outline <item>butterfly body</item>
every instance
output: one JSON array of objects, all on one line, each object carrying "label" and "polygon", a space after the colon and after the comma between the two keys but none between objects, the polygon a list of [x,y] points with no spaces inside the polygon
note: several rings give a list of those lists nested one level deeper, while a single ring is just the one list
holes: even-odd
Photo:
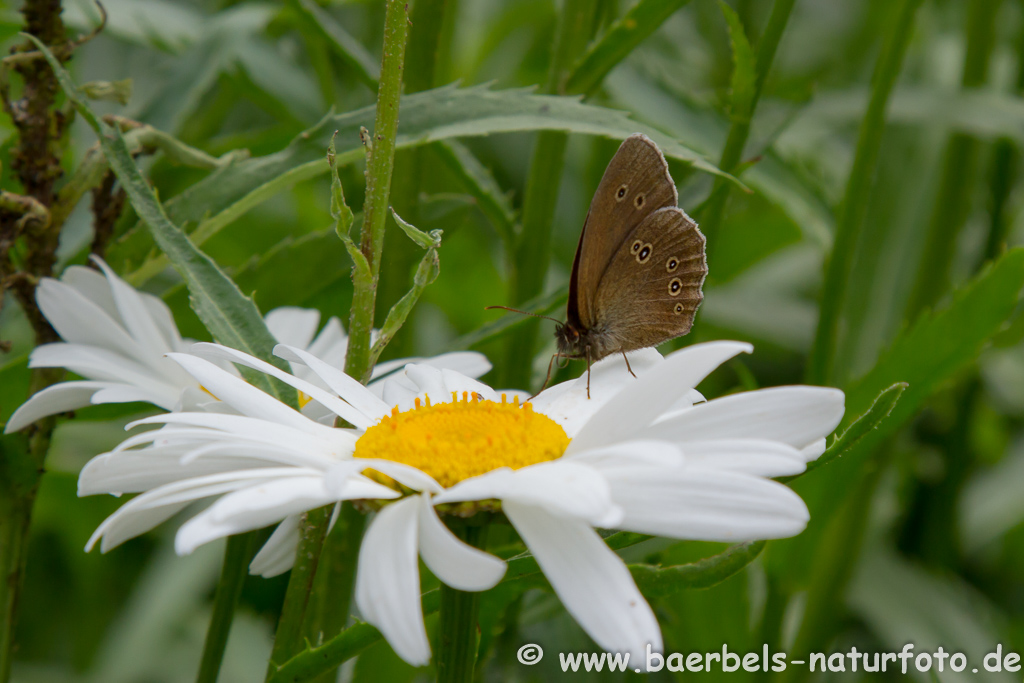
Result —
[{"label": "butterfly body", "polygon": [[705,239],[694,222],[677,206],[678,196],[665,159],[654,142],[639,133],[626,139],[610,162],[593,199],[577,249],[570,284],[566,322],[555,329],[559,356],[588,360],[588,364],[612,354],[654,346],[689,332],[703,295],[701,289],[706,274]]}]

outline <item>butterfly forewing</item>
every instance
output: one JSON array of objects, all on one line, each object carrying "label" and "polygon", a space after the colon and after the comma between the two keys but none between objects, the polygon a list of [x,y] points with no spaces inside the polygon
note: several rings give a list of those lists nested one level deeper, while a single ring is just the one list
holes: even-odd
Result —
[{"label": "butterfly forewing", "polygon": [[625,351],[654,346],[689,332],[697,309],[703,297],[701,288],[706,275],[705,238],[695,223],[678,207],[667,207],[658,210],[646,218],[627,235],[621,248],[614,254],[596,289],[595,306],[599,318],[592,326],[610,339],[611,345]]},{"label": "butterfly forewing", "polygon": [[677,206],[677,193],[666,162],[658,147],[645,135],[635,134],[624,141],[610,162],[593,198],[577,251],[570,286],[568,317],[571,322],[588,329],[595,324],[599,309],[595,295],[606,271],[628,236],[649,216],[661,208]]}]

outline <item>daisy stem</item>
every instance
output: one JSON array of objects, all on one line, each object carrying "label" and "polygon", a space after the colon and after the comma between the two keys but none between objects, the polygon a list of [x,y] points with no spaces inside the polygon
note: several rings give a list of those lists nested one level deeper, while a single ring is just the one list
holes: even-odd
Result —
[{"label": "daisy stem", "polygon": [[196,679],[197,683],[216,683],[220,669],[234,614],[247,573],[246,569],[253,553],[257,532],[251,532],[230,536],[227,541],[220,579],[217,586],[214,601],[213,612],[208,628],[198,675]]},{"label": "daisy stem", "polygon": [[402,0],[388,0],[386,10],[383,55],[372,144],[369,149],[366,172],[366,197],[363,209],[364,220],[361,233],[360,249],[370,267],[370,282],[355,287],[351,306],[349,326],[349,339],[345,370],[351,377],[361,381],[368,379],[371,368],[370,348],[386,221],[393,170],[405,52],[409,26],[408,5]]},{"label": "daisy stem", "polygon": [[278,624],[267,674],[268,681],[276,671],[278,664],[286,661],[299,651],[303,642],[304,626],[323,544],[328,528],[333,506],[327,506],[307,512],[299,528],[300,537],[295,563],[291,571],[280,618]]},{"label": "daisy stem", "polygon": [[[460,591],[442,584],[440,588],[440,602],[436,666],[438,683],[469,683],[473,682],[477,651],[477,621],[481,593]],[[478,525],[464,524],[453,525],[452,532],[467,544],[480,549],[486,541],[487,523]]]}]

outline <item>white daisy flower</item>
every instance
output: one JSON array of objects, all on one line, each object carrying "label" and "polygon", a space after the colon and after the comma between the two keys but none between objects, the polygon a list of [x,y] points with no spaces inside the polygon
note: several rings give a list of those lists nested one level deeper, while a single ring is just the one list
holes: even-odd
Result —
[{"label": "white daisy flower", "polygon": [[[805,528],[809,512],[795,492],[769,477],[797,474],[824,450],[824,438],[840,423],[845,395],[836,389],[796,386],[741,393],[701,403],[693,388],[719,364],[752,347],[736,341],[694,345],[664,358],[651,349],[629,355],[636,379],[629,376],[621,359],[607,358],[593,367],[590,400],[586,400],[586,377],[550,388],[532,401],[522,402],[451,370],[409,364],[402,377],[384,383],[381,397],[301,348],[280,346],[274,352],[295,364],[304,364],[330,391],[229,348],[199,344],[194,352],[215,361],[230,360],[277,376],[351,424],[352,428],[329,428],[286,406],[202,357],[171,354],[208,391],[233,407],[239,415],[176,413],[139,421],[167,427],[138,435],[87,464],[80,478],[79,493],[142,492],[105,521],[91,539],[107,549],[158,524],[194,500],[215,499],[179,529],[175,549],[186,554],[203,543],[286,519],[294,526],[300,512],[341,500],[363,499],[378,510],[367,529],[359,557],[355,600],[364,619],[378,628],[400,656],[414,666],[429,662],[430,650],[421,610],[418,558],[444,583],[458,590],[479,591],[496,585],[506,569],[502,561],[457,539],[437,515],[456,504],[463,515],[498,505],[537,561],[564,606],[602,649],[642,655],[646,646],[662,647],[659,624],[622,561],[599,537],[597,527],[678,538],[733,542],[792,536]],[[250,570],[267,575],[286,570],[296,547],[273,537],[255,558]]]},{"label": "white daisy flower", "polygon": [[[64,341],[42,345],[31,353],[29,367],[62,367],[85,379],[58,383],[36,393],[14,412],[5,427],[4,433],[16,432],[41,418],[94,404],[144,401],[168,411],[202,408],[212,402],[196,380],[165,354],[187,351],[194,342],[181,337],[167,304],[155,296],[137,291],[116,275],[102,259],[92,257],[103,273],[81,266],[68,267],[61,279],[43,278],[36,292],[39,309]],[[304,349],[337,367],[344,366],[348,340],[339,321],[333,316],[318,334],[320,315],[319,311],[283,306],[266,314],[267,328],[279,342]],[[483,375],[492,367],[480,353],[462,352],[429,359],[430,364],[456,369],[473,376]],[[420,358],[381,364],[376,373],[379,377]],[[294,368],[302,377],[328,388],[304,366]],[[308,411],[313,418],[325,418],[329,412],[313,404]]]}]

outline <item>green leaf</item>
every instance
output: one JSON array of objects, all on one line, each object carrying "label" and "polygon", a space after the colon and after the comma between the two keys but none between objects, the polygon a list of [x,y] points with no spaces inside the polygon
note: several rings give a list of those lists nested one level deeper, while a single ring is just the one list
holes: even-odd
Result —
[{"label": "green leaf", "polygon": [[400,217],[392,206],[390,207],[392,215],[396,223],[414,243],[424,249],[439,248],[442,230],[434,230],[429,233],[420,230]]},{"label": "green leaf", "polygon": [[[130,151],[120,131],[98,119],[81,98],[73,81],[49,50],[33,36],[25,34],[44,54],[67,97],[97,134],[102,149],[137,213],[149,228],[155,241],[168,256],[185,281],[190,291],[193,308],[215,339],[222,344],[248,353],[285,369],[285,363],[271,354],[276,341],[267,329],[252,299],[242,294],[233,281],[222,272],[215,262],[197,248],[180,229],[169,220],[156,196],[132,159]],[[297,396],[293,390],[262,373],[250,371],[247,376],[250,382],[270,393],[286,404],[296,406]]]},{"label": "green leaf", "polygon": [[909,385],[905,382],[898,382],[883,390],[876,398],[867,412],[861,415],[834,439],[832,443],[820,457],[808,464],[806,471],[810,471],[826,464],[852,450],[867,434],[876,429],[890,415],[896,404]]},{"label": "green leaf", "polygon": [[899,336],[868,373],[853,384],[847,393],[847,416],[858,416],[868,412],[877,395],[895,383],[906,382],[908,386],[886,420],[862,437],[856,450],[869,449],[891,434],[917,411],[926,398],[974,360],[988,340],[1001,330],[1016,307],[1024,281],[1024,248],[1017,248],[1009,251],[956,292],[951,303],[942,310],[926,313],[908,330]]},{"label": "green leaf", "polygon": [[501,188],[491,173],[466,146],[456,140],[449,140],[436,144],[434,149],[446,164],[457,176],[477,202],[480,209],[492,224],[505,244],[506,250],[511,250],[515,242],[516,213],[508,196]]},{"label": "green leaf", "polygon": [[392,207],[391,212],[397,224],[410,238],[413,242],[427,250],[414,275],[413,286],[390,310],[370,351],[370,365],[373,366],[387,345],[399,331],[427,286],[435,281],[440,271],[438,250],[441,240],[442,230],[432,230],[429,234],[421,231],[400,217]]},{"label": "green leaf", "polygon": [[738,544],[719,554],[696,562],[677,566],[661,567],[646,565],[630,565],[629,568],[638,587],[646,598],[660,598],[683,590],[709,588],[722,582],[741,571],[755,559],[765,547],[765,540]]},{"label": "green leaf", "polygon": [[290,0],[290,4],[305,18],[307,24],[321,34],[334,53],[353,71],[356,77],[373,90],[377,90],[378,84],[379,64],[359,41],[348,33],[333,17],[312,0]]},{"label": "green leaf", "polygon": [[735,11],[722,0],[718,2],[728,25],[732,49],[734,66],[731,80],[730,117],[733,121],[748,122],[751,117],[756,95],[756,70],[754,53],[746,36],[741,21]]},{"label": "green leaf", "polygon": [[327,158],[331,173],[331,197],[330,212],[336,223],[336,232],[342,240],[350,239],[351,229],[354,222],[354,214],[345,199],[343,187],[338,172],[336,158],[335,133],[332,137],[328,149]]},{"label": "green leaf", "polygon": [[571,93],[588,94],[598,86],[607,74],[626,58],[636,47],[653,33],[677,10],[686,4],[689,0],[640,0],[619,19],[604,34],[580,59],[566,81],[565,91]]},{"label": "green leaf", "polygon": [[[719,174],[718,169],[697,152],[664,133],[629,118],[625,112],[583,103],[576,97],[533,94],[530,89],[494,91],[485,86],[463,88],[448,86],[402,97],[401,123],[395,147],[402,149],[454,138],[536,130],[555,130],[620,139],[640,131],[653,139],[667,156],[688,163],[705,172]],[[359,137],[359,128],[372,126],[376,108],[370,106],[342,115],[325,117],[320,123],[296,137],[285,149],[273,154],[246,160],[220,169],[166,202],[169,219],[178,224],[201,224],[193,238],[200,245],[247,211],[297,183],[328,172],[329,166],[322,157],[332,131],[338,131],[337,164],[341,165],[361,160],[365,152]],[[130,234],[112,249],[119,259],[140,263],[148,248],[145,242],[132,244],[139,238]],[[159,268],[147,271],[148,278],[160,272]],[[139,284],[147,278],[132,278],[133,284]]]}]

